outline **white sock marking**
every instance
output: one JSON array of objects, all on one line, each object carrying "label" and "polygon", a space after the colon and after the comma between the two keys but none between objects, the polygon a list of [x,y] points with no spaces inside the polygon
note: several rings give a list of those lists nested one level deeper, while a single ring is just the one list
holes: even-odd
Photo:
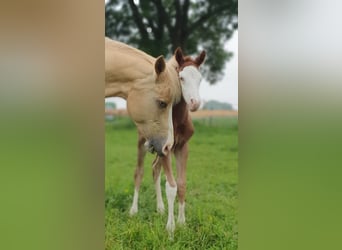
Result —
[{"label": "white sock marking", "polygon": [[166,180],[166,192],[168,203],[168,219],[166,227],[167,231],[171,234],[173,233],[175,228],[174,211],[174,202],[177,192],[177,186],[173,187],[172,188]]},{"label": "white sock marking", "polygon": [[164,209],[164,204],[163,202],[161,189],[160,182],[160,173],[155,183],[156,196],[157,200],[157,212],[161,213],[162,214],[164,213],[165,207]]},{"label": "white sock marking", "polygon": [[135,188],[134,193],[133,202],[130,210],[130,214],[131,216],[136,214],[138,211],[138,198],[139,194],[137,190]]},{"label": "white sock marking", "polygon": [[177,222],[180,224],[185,224],[185,201],[183,204],[179,203],[179,210]]}]

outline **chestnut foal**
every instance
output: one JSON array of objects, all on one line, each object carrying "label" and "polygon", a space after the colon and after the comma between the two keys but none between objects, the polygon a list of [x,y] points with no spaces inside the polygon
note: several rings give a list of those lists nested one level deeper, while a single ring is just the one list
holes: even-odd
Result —
[{"label": "chestnut foal", "polygon": [[[163,157],[157,156],[152,164],[157,200],[157,212],[164,213],[164,207],[160,185],[160,180],[161,166],[163,166],[166,177],[166,193],[168,204],[168,219],[166,227],[170,234],[175,230],[174,211],[174,202],[176,194],[178,193],[179,206],[178,223],[185,224],[185,203],[186,181],[186,166],[188,155],[188,142],[193,134],[194,130],[191,118],[188,111],[196,111],[200,105],[199,86],[202,78],[198,68],[203,62],[205,58],[205,54],[204,50],[196,59],[184,56],[180,49],[177,49],[174,56],[179,66],[178,71],[182,89],[182,96],[180,102],[174,105],[172,111],[172,115],[174,134],[174,144],[172,150],[175,156],[177,171],[177,182],[173,177],[172,172],[171,153]],[[147,140],[139,133],[138,148],[138,159],[134,177],[135,181],[135,188],[133,201],[130,213],[132,215],[138,212],[138,194],[144,171],[143,166],[146,149],[144,145]]]}]

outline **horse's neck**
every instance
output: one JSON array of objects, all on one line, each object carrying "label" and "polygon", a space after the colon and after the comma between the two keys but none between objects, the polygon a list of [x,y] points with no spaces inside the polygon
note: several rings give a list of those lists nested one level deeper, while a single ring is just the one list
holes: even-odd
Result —
[{"label": "horse's neck", "polygon": [[106,74],[105,89],[105,97],[121,97],[125,99],[127,99],[128,95],[130,91],[139,81],[140,80],[136,78],[134,79],[125,74],[126,73],[120,72],[122,73],[120,77],[116,77],[119,75],[109,77],[108,78]]},{"label": "horse's neck", "polygon": [[154,77],[152,74],[146,74],[137,67],[128,68],[120,70],[120,67],[114,67],[115,70],[113,70],[114,74],[109,73],[108,76],[106,71],[105,92],[105,97],[121,97],[127,99],[128,95],[132,88],[147,88],[150,86],[150,82],[154,82],[147,79]]},{"label": "horse's neck", "polygon": [[127,99],[129,91],[131,88],[131,84],[124,83],[126,84],[115,82],[111,82],[107,83],[106,81],[105,92],[105,97],[120,97],[126,99]]},{"label": "horse's neck", "polygon": [[106,48],[105,59],[105,97],[112,97],[117,96],[126,99],[131,88],[142,82],[147,79],[153,75],[153,68],[154,58],[140,51],[121,43],[106,39],[105,48]]}]

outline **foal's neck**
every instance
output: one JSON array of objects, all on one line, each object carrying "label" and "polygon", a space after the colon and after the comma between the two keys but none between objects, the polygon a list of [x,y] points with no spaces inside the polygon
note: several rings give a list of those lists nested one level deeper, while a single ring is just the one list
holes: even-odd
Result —
[{"label": "foal's neck", "polygon": [[173,107],[172,115],[173,117],[173,121],[174,125],[176,125],[184,123],[186,121],[187,121],[189,114],[188,107],[183,97],[181,97],[180,101],[176,104]]}]

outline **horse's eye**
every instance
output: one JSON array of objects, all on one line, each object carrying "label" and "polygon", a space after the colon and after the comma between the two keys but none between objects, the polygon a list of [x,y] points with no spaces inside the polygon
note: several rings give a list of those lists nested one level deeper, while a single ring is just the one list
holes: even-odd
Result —
[{"label": "horse's eye", "polygon": [[182,77],[180,77],[180,81],[184,81],[184,78]]},{"label": "horse's eye", "polygon": [[167,103],[163,101],[159,100],[158,99],[158,103],[159,107],[163,109],[167,107]]}]

